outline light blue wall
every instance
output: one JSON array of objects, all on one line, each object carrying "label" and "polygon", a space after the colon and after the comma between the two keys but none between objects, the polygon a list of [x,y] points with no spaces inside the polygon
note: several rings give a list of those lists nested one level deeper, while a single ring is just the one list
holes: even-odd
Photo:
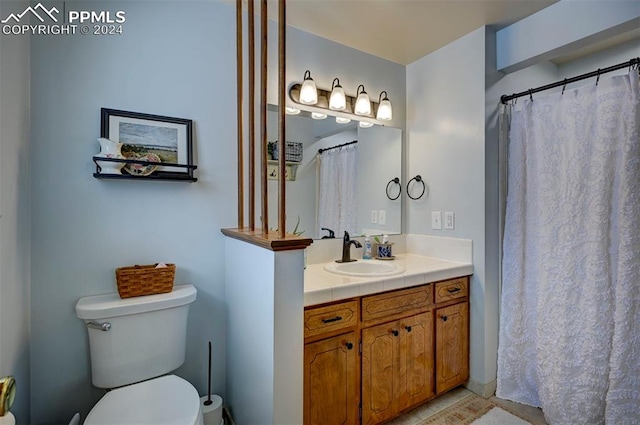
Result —
[{"label": "light blue wall", "polygon": [[[29,352],[30,307],[29,302],[30,284],[29,233],[30,229],[29,174],[29,37],[0,35],[0,378],[11,374],[16,379],[17,395],[11,411],[15,416],[18,424],[29,424],[30,385]],[[0,16],[4,17],[12,13],[21,13],[28,3],[24,1],[0,2]]]},{"label": "light blue wall", "polygon": [[[75,314],[74,306],[79,297],[115,291],[114,269],[119,266],[165,261],[177,263],[176,283],[193,283],[199,295],[190,312],[186,363],[177,373],[191,381],[202,395],[207,389],[207,341],[213,341],[213,392],[225,393],[225,310],[223,237],[219,230],[235,223],[235,79],[234,8],[218,2],[155,2],[152,7],[144,2],[91,2],[91,10],[126,10],[125,35],[109,36],[33,36],[31,49],[32,115],[31,155],[33,208],[32,271],[32,406],[32,424],[66,424],[76,410],[84,417],[103,392],[91,386],[89,357],[86,330]],[[194,119],[194,144],[198,183],[99,180],[92,177],[95,167],[90,158],[99,151],[100,107]],[[79,5],[66,2],[68,10]]]}]

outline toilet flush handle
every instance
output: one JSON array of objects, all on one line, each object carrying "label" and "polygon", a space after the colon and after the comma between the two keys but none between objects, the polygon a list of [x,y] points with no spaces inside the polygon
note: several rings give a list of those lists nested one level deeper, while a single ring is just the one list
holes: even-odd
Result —
[{"label": "toilet flush handle", "polygon": [[100,330],[105,332],[110,330],[111,329],[111,325],[109,322],[105,322],[101,323],[94,321],[87,321],[89,322],[85,322],[86,326],[89,328]]}]

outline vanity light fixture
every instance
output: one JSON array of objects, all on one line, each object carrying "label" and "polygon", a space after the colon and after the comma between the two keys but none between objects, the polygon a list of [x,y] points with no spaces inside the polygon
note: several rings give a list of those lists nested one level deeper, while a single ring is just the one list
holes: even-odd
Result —
[{"label": "vanity light fixture", "polygon": [[318,96],[317,89],[316,85],[314,81],[311,77],[309,69],[304,73],[304,80],[300,89],[300,94],[299,99],[300,103],[307,105],[315,105],[318,101]]},{"label": "vanity light fixture", "polygon": [[346,124],[351,122],[351,119],[347,118],[340,117],[336,117],[336,123],[341,124]]},{"label": "vanity light fixture", "polygon": [[359,123],[359,127],[364,128],[369,128],[373,126],[374,124],[370,122],[360,121]]},{"label": "vanity light fixture", "polygon": [[327,118],[327,114],[315,112],[311,112],[313,113],[311,115],[313,119],[320,120],[325,119]]},{"label": "vanity light fixture", "polygon": [[340,84],[339,79],[335,78],[332,84],[332,89],[329,102],[329,108],[333,110],[341,111],[346,109],[346,98],[344,90]]},{"label": "vanity light fixture", "polygon": [[[392,120],[392,106],[390,101],[387,96],[387,91],[381,91],[379,99],[379,104],[377,112],[376,117],[379,120],[387,121]],[[384,98],[381,97],[384,93]]]},{"label": "vanity light fixture", "polygon": [[[371,114],[371,103],[368,95],[365,90],[364,85],[360,84],[358,87],[356,93],[357,97],[354,109],[354,114],[366,116]],[[362,91],[359,89],[362,88]]]},{"label": "vanity light fixture", "polygon": [[285,107],[285,110],[286,114],[291,115],[296,115],[300,114],[301,110],[293,107]]}]

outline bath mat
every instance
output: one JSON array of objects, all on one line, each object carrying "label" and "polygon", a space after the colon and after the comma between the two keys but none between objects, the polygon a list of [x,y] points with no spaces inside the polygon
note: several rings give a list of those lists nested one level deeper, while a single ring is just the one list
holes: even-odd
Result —
[{"label": "bath mat", "polygon": [[[508,422],[504,424],[491,419],[495,413],[490,416],[489,422],[476,422],[485,417],[486,414],[494,410],[502,411],[511,416],[516,417],[511,414],[498,407],[491,401],[483,398],[474,394],[470,395],[430,417],[418,422],[418,425],[510,425],[512,424]],[[531,425],[522,419],[515,417],[522,422],[516,422],[512,425]]]},{"label": "bath mat", "polygon": [[498,407],[495,407],[478,419],[472,422],[471,425],[530,425],[530,423]]}]

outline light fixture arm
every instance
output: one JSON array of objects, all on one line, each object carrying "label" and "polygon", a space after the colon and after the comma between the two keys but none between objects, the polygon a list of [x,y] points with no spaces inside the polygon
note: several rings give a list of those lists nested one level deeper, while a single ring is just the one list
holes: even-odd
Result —
[{"label": "light fixture arm", "polygon": [[[388,95],[386,91],[382,91],[380,94],[378,103],[379,103],[383,100],[389,100],[388,99]],[[385,96],[384,99],[382,99],[382,96],[383,92]]]}]

